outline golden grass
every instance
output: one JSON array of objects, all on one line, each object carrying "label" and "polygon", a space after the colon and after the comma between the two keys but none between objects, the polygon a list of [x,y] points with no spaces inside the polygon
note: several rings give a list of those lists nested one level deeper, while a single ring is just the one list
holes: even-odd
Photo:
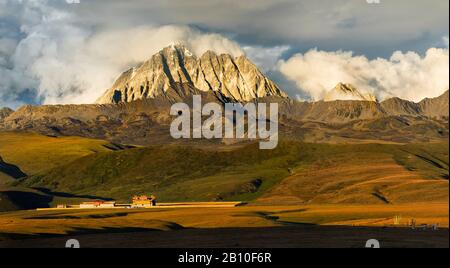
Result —
[{"label": "golden grass", "polygon": [[269,227],[299,224],[340,225],[376,226],[394,226],[394,217],[401,216],[401,226],[406,225],[410,219],[415,219],[418,225],[423,224],[433,224],[437,223],[442,227],[448,227],[448,203],[423,203],[421,204],[395,205],[370,205],[366,206],[360,205],[319,205],[297,206],[247,206],[231,208],[205,208],[197,209],[191,208],[169,209],[143,209],[133,210],[125,209],[61,211],[23,211],[0,213],[0,234],[7,235],[15,234],[28,235],[44,234],[61,235],[89,230],[89,232],[100,232],[110,228],[119,230],[123,229],[138,228],[162,230],[172,230],[180,228],[219,228],[242,227]]},{"label": "golden grass", "polygon": [[76,137],[50,137],[32,133],[16,132],[0,132],[0,155],[6,162],[20,167],[23,171],[29,175],[38,173],[72,161],[81,157],[98,152],[105,152],[110,150],[103,146],[109,143],[105,141]]},{"label": "golden grass", "polygon": [[317,224],[322,225],[371,226],[395,226],[394,217],[400,217],[399,227],[407,226],[413,218],[417,225],[428,224],[428,225],[439,224],[439,226],[448,228],[449,224],[449,204],[448,203],[415,203],[395,205],[313,205],[304,207],[304,211],[287,210],[283,212],[276,212],[272,215],[278,216],[280,221]]},{"label": "golden grass", "polygon": [[300,203],[317,204],[387,204],[399,204],[432,202],[433,203],[448,203],[449,195],[449,181],[442,178],[430,179],[424,177],[421,173],[410,171],[396,162],[390,154],[382,153],[374,153],[370,154],[362,152],[356,154],[348,161],[338,158],[334,160],[331,156],[326,163],[322,162],[297,171],[291,176],[286,178],[259,198],[258,202],[266,204],[296,204]]}]

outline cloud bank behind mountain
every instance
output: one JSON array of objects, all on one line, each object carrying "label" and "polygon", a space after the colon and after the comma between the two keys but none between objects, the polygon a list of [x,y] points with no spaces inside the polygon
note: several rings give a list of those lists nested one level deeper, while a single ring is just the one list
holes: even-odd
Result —
[{"label": "cloud bank behind mountain", "polygon": [[[339,82],[351,83],[362,90],[369,91],[381,99],[392,96],[415,100],[438,95],[448,88],[448,39],[430,44],[435,36],[447,31],[447,24],[442,23],[448,16],[447,1],[434,0],[427,4],[417,1],[408,1],[408,7],[396,2],[373,6],[348,0],[330,1],[325,2],[289,0],[275,1],[267,0],[249,3],[236,0],[226,4],[222,1],[180,1],[176,0],[154,1],[135,0],[127,2],[116,0],[106,2],[97,0],[84,1],[80,4],[70,5],[64,0],[0,0],[0,106],[16,107],[26,103],[44,104],[65,103],[92,103],[110,86],[120,73],[138,64],[172,42],[183,42],[198,56],[207,50],[239,56],[244,53],[284,90],[294,97],[298,95],[303,99],[321,99],[325,91],[331,89]],[[379,52],[379,58],[370,57],[383,43],[400,50],[387,59],[386,48]],[[421,14],[428,9],[432,15],[422,16],[422,20],[406,20],[413,14]],[[408,52],[406,44],[419,44],[416,52]],[[424,42],[422,32],[432,32]],[[331,52],[342,47],[347,48],[340,51]],[[319,49],[307,51],[311,46]],[[404,23],[396,22],[400,18]]]},{"label": "cloud bank behind mountain", "polygon": [[398,97],[409,100],[418,101],[428,97],[437,97],[449,88],[449,48],[430,48],[423,57],[413,51],[404,53],[400,51],[395,52],[389,59],[379,58],[371,60],[364,56],[358,56],[350,52],[341,51],[333,52],[319,51],[315,49],[302,54],[297,54],[287,60],[283,60],[279,62],[280,71],[290,80],[296,83],[297,89],[310,95],[313,100],[321,100],[328,91],[340,82],[352,84],[362,92],[373,94],[381,100],[391,97]]},{"label": "cloud bank behind mountain", "polygon": [[92,103],[111,85],[115,78],[126,69],[135,66],[157,52],[162,48],[174,42],[182,42],[196,54],[200,55],[208,50],[212,50],[217,53],[226,53],[235,56],[243,55],[243,51],[237,43],[219,34],[213,33],[208,33],[186,26],[169,25],[163,26],[142,26],[127,28],[109,28],[96,30],[81,24],[79,20],[72,14],[50,6],[43,0],[27,1],[22,5],[18,6],[10,2],[10,10],[16,10],[16,20],[21,30],[22,38],[19,42],[12,38],[0,38],[0,45],[0,106],[15,106],[20,105],[20,96],[34,89],[36,101],[46,104],[65,103]]}]

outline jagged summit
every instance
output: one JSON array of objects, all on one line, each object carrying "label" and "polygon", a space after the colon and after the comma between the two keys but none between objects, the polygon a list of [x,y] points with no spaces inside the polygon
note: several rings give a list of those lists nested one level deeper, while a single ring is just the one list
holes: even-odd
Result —
[{"label": "jagged summit", "polygon": [[7,117],[14,112],[12,109],[6,107],[4,108],[0,108],[0,120],[2,120]]},{"label": "jagged summit", "polygon": [[350,84],[338,83],[332,90],[327,93],[324,99],[324,101],[346,100],[352,100],[367,101],[378,102],[377,98],[373,95],[369,94],[362,94],[357,88]]},{"label": "jagged summit", "polygon": [[194,53],[190,51],[184,43],[180,42],[173,42],[159,52],[163,52],[165,48],[166,49],[170,49],[171,51],[175,51],[178,53],[180,53],[188,57],[193,57],[194,55]]},{"label": "jagged summit", "polygon": [[434,98],[427,98],[418,103],[419,104],[426,115],[432,117],[439,117],[443,115],[447,117],[449,116],[449,90],[446,90],[441,96]]},{"label": "jagged summit", "polygon": [[166,95],[171,90],[176,90],[178,84],[187,84],[202,91],[213,91],[220,99],[241,102],[268,96],[288,97],[278,87],[275,83],[270,80],[248,59],[244,56],[234,58],[227,54],[219,55],[212,51],[208,51],[199,57],[195,56],[187,47],[179,43],[173,43],[163,49],[139,66],[124,72],[97,102],[101,104],[131,102],[138,99],[153,98]]}]

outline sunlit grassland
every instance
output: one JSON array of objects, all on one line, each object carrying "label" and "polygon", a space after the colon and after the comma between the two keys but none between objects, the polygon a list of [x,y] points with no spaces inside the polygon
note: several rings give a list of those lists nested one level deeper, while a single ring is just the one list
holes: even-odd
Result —
[{"label": "sunlit grassland", "polygon": [[[442,203],[419,203],[404,205],[371,205],[367,206],[355,205],[315,205],[293,206],[247,206],[231,208],[204,208],[200,209],[192,208],[164,209],[156,208],[152,209],[124,210],[113,209],[107,210],[30,211],[23,211],[0,213],[0,239],[8,239],[22,235],[56,235],[109,232],[113,230],[117,232],[131,230],[176,230],[186,228],[223,228],[287,226],[299,224],[373,226],[406,227],[411,219],[415,219],[418,226],[424,224],[438,224],[441,228],[448,227],[448,204]],[[399,225],[394,225],[396,217],[400,219]]]}]

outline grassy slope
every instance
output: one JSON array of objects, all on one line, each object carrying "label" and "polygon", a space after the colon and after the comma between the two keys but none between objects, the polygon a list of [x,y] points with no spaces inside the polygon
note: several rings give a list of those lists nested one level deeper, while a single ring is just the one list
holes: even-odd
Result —
[{"label": "grassy slope", "polygon": [[[263,195],[258,201],[265,204],[284,204],[288,203],[295,204],[301,203],[316,204],[330,203],[335,204],[393,204],[423,202],[448,202],[448,181],[438,176],[432,179],[433,169],[429,170],[428,178],[420,173],[409,171],[395,161],[391,153],[383,152],[373,152],[369,154],[365,151],[356,151],[348,154],[337,154],[320,163],[316,163],[311,166],[297,172],[282,181]],[[395,149],[394,155],[400,153]],[[423,173],[427,173],[424,169]]]},{"label": "grassy slope", "polygon": [[3,185],[11,183],[15,180],[10,176],[5,173],[4,174],[0,168],[0,188]]},{"label": "grassy slope", "polygon": [[395,160],[400,164],[404,166],[411,171],[415,171],[427,178],[443,178],[447,180],[449,179],[449,146],[448,142],[446,143],[413,144],[404,146],[400,151],[395,154]]},{"label": "grassy slope", "polygon": [[[300,152],[300,148],[293,149],[287,154],[281,145],[277,151],[259,151],[256,144],[230,152],[221,152],[205,151],[187,147],[172,146],[134,149],[121,152],[107,153],[102,153],[86,157],[42,175],[35,176],[26,181],[25,185],[49,187],[53,190],[81,194],[94,194],[98,196],[112,197],[126,202],[133,193],[154,193],[161,196],[163,200],[177,201],[186,200],[209,200],[217,198],[218,194],[222,193],[224,198],[233,193],[241,191],[240,187],[247,185],[251,182],[263,176],[264,182],[262,189],[268,188],[280,178],[288,174],[287,168],[297,164],[293,161],[298,161],[298,156],[294,156],[294,152]],[[302,154],[307,158],[307,149]]]},{"label": "grassy slope", "polygon": [[112,151],[103,146],[110,144],[105,141],[74,137],[58,137],[60,138],[49,137],[37,134],[20,132],[0,132],[0,156],[7,162],[17,166],[28,175],[39,173],[67,163],[84,156],[99,152],[105,152]]},{"label": "grassy slope", "polygon": [[[64,137],[54,138],[32,133],[20,132],[0,132],[0,157],[11,166],[16,167],[28,175],[45,172],[54,168],[71,162],[82,157],[101,152],[110,152],[117,147],[105,141],[74,137]],[[56,198],[35,190],[24,187],[8,187],[17,180],[8,175],[8,170],[1,170],[6,166],[0,163],[0,211],[19,209],[29,209],[38,206],[45,206],[52,200]]]},{"label": "grassy slope", "polygon": [[[54,191],[113,198],[120,201],[128,201],[131,195],[139,193],[156,194],[163,201],[199,201],[219,199],[248,201],[257,199],[271,193],[271,202],[282,198],[293,185],[301,186],[297,196],[308,197],[313,191],[304,192],[309,187],[320,184],[328,189],[319,195],[295,200],[305,202],[311,200],[316,203],[366,203],[379,203],[385,194],[389,197],[389,202],[395,203],[429,201],[441,201],[448,197],[448,171],[448,144],[430,145],[382,145],[372,144],[350,145],[306,144],[295,142],[281,142],[276,150],[270,151],[259,150],[257,144],[251,145],[228,152],[219,152],[176,146],[142,148],[110,153],[101,153],[84,157],[66,165],[54,169],[49,172],[33,176],[22,183],[27,186],[49,188]],[[301,184],[305,179],[304,173],[311,169],[324,171],[324,177],[328,178],[323,184],[310,178],[306,186]],[[283,184],[283,179],[300,176],[300,180],[296,179],[284,189],[273,194],[273,190]],[[262,184],[258,190],[256,180],[261,180]],[[342,166],[348,166],[349,172],[343,170]],[[353,187],[355,182],[364,186]]]}]

